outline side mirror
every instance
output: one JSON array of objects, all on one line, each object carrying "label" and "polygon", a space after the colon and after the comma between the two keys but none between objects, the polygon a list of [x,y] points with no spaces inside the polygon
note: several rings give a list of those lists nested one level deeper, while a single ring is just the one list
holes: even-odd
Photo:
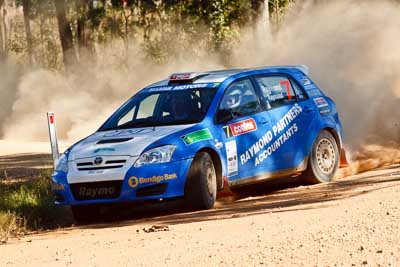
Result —
[{"label": "side mirror", "polygon": [[216,117],[216,123],[219,124],[225,123],[230,121],[234,119],[234,117],[232,111],[230,110],[223,109],[218,111]]}]

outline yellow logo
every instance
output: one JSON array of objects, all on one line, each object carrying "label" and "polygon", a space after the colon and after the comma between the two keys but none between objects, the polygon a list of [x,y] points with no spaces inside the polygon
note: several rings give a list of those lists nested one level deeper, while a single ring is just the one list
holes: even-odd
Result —
[{"label": "yellow logo", "polygon": [[166,174],[158,176],[146,177],[142,177],[138,178],[134,176],[133,176],[128,179],[128,183],[131,188],[135,188],[139,185],[138,184],[158,183],[159,183],[163,181],[167,181],[173,179],[177,179],[177,174],[175,173],[171,173],[173,174]]},{"label": "yellow logo", "polygon": [[133,176],[129,178],[128,181],[129,186],[133,188],[136,188],[139,182],[137,177]]}]

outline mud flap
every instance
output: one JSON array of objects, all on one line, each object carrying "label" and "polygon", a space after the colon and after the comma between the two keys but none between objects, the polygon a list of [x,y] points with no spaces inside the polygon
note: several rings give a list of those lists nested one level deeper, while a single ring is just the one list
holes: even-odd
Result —
[{"label": "mud flap", "polygon": [[340,152],[340,163],[339,168],[344,168],[349,166],[349,164],[346,157],[346,153],[344,148],[342,148]]},{"label": "mud flap", "polygon": [[217,193],[217,198],[221,198],[228,197],[233,195],[233,193],[230,188],[229,185],[228,180],[226,176],[224,176],[223,179],[223,188],[218,192]]}]

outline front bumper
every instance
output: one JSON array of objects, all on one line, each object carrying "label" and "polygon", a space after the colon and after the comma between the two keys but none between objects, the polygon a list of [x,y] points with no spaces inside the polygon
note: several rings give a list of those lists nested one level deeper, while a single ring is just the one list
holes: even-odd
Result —
[{"label": "front bumper", "polygon": [[103,203],[113,203],[134,201],[180,197],[184,195],[184,190],[187,174],[191,165],[192,159],[185,159],[180,161],[158,164],[147,165],[137,168],[131,166],[125,174],[123,180],[109,180],[99,179],[99,181],[94,181],[82,183],[76,182],[69,184],[67,181],[67,173],[61,172],[54,172],[52,177],[53,187],[53,191],[55,195],[55,204],[60,205],[73,205]]}]

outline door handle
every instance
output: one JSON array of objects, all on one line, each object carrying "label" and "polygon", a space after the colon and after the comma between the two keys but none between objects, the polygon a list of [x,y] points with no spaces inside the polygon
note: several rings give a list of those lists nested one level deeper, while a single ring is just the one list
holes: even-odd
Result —
[{"label": "door handle", "polygon": [[270,122],[268,118],[262,117],[261,117],[259,121],[261,124],[266,124]]},{"label": "door handle", "polygon": [[304,106],[303,110],[308,113],[312,112],[314,110],[312,108],[308,106]]}]

